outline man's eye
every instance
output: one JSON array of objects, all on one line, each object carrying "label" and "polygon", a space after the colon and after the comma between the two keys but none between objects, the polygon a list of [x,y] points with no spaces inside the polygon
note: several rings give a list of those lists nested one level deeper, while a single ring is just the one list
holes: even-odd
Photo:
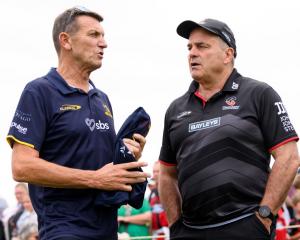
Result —
[{"label": "man's eye", "polygon": [[201,49],[202,48],[207,48],[209,46],[202,44],[201,45],[197,45],[197,48]]},{"label": "man's eye", "polygon": [[93,33],[88,34],[93,37],[97,37],[99,34],[96,32],[91,32]]}]

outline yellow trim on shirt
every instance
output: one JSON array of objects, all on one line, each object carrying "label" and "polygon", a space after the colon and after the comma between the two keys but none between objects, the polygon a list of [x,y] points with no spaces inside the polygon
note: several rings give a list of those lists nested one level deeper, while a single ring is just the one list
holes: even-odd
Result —
[{"label": "yellow trim on shirt", "polygon": [[32,148],[34,148],[34,145],[29,143],[24,142],[17,139],[12,135],[8,135],[6,138],[6,139],[8,143],[11,147],[13,146],[13,142],[16,142]]}]

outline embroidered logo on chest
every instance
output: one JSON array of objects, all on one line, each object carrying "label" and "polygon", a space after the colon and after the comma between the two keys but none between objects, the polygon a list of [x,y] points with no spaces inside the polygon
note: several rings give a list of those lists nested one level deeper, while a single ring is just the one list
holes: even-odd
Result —
[{"label": "embroidered logo on chest", "polygon": [[72,105],[68,104],[64,104],[60,107],[60,111],[72,111],[81,109],[81,106],[79,105]]},{"label": "embroidered logo on chest", "polygon": [[237,105],[236,107],[237,99],[237,97],[235,96],[231,96],[226,98],[225,99],[226,106],[222,106],[222,110],[237,110],[241,107]]},{"label": "embroidered logo on chest", "polygon": [[182,112],[177,115],[177,119],[179,119],[189,115],[193,112],[191,111],[186,111]]}]

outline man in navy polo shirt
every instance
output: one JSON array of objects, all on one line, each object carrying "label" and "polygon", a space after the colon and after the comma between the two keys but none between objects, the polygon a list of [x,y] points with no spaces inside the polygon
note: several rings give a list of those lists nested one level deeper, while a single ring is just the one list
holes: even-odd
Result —
[{"label": "man in navy polo shirt", "polygon": [[[296,173],[299,163],[299,157],[296,143],[298,137],[279,96],[271,87],[265,83],[241,76],[234,67],[234,59],[237,54],[235,41],[233,33],[225,23],[212,19],[206,19],[202,22],[184,21],[178,26],[177,33],[188,40],[189,62],[190,72],[193,79],[188,91],[182,96],[173,101],[166,112],[162,145],[159,158],[161,164],[159,190],[160,197],[166,211],[170,225],[171,239],[223,240],[270,239],[274,230],[274,217],[285,199]],[[275,161],[271,171],[269,167],[271,154]]]},{"label": "man in navy polo shirt", "polygon": [[[148,174],[140,171],[130,170],[146,166],[144,162],[134,162],[116,165],[112,164],[113,145],[116,138],[111,105],[106,94],[97,89],[89,77],[90,73],[101,67],[104,51],[107,45],[104,39],[104,30],[100,23],[104,19],[98,14],[83,8],[72,8],[65,11],[56,18],[53,29],[53,38],[59,61],[58,67],[50,70],[48,74],[27,84],[23,92],[12,122],[7,139],[13,148],[12,163],[13,176],[16,181],[28,182],[30,194],[34,208],[38,215],[39,229],[39,237],[43,240],[91,239],[95,240],[104,239],[110,240],[117,239],[117,209],[113,207],[101,207],[94,204],[96,196],[99,190],[109,191],[114,190],[131,191],[131,184],[144,182]],[[124,139],[124,143],[138,160],[145,144],[145,138],[139,134],[134,134],[135,141],[128,139]]]}]

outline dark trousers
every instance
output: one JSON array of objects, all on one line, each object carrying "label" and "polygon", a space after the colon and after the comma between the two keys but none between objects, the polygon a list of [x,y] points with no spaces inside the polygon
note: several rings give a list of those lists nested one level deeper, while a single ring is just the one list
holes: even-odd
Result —
[{"label": "dark trousers", "polygon": [[170,239],[173,240],[269,240],[273,239],[271,236],[275,230],[274,225],[271,230],[272,234],[269,234],[266,228],[261,222],[254,214],[250,216],[235,222],[218,227],[207,229],[200,229],[202,230],[187,227],[183,224],[181,218],[171,226],[170,231]]},{"label": "dark trousers", "polygon": [[78,240],[78,238],[68,237],[63,237],[56,239],[57,240]]},{"label": "dark trousers", "polygon": [[0,240],[5,240],[5,236],[4,225],[1,219],[0,222]]},{"label": "dark trousers", "polygon": [[[82,240],[80,238],[72,237],[61,237],[54,240],[80,240],[78,239]],[[110,237],[108,238],[102,238],[98,240],[114,240],[115,238]]]}]

